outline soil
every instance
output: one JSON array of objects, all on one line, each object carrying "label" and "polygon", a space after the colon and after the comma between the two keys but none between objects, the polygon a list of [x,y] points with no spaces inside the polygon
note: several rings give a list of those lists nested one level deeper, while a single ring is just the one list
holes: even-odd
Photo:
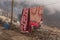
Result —
[{"label": "soil", "polygon": [[4,28],[2,27],[0,27],[0,40],[60,40],[60,30],[58,28],[54,28],[44,25],[39,29],[40,30],[32,33],[27,33],[23,34],[14,30],[4,30]]}]

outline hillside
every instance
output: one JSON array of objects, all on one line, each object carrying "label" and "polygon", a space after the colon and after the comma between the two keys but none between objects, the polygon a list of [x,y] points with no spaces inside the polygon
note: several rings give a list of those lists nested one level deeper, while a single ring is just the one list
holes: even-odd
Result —
[{"label": "hillside", "polygon": [[31,35],[31,33],[29,34],[25,33],[27,34],[21,34],[21,33],[16,31],[16,29],[14,30],[2,30],[3,28],[4,27],[0,27],[0,40],[60,40],[60,30],[56,28],[51,28],[47,26],[43,26],[45,27],[41,27],[40,31],[32,33]]}]

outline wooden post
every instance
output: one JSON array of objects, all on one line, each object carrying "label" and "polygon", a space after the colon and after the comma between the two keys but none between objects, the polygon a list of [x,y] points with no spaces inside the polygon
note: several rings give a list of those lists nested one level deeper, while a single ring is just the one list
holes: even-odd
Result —
[{"label": "wooden post", "polygon": [[3,13],[4,13],[2,10],[2,15],[3,17]]},{"label": "wooden post", "polygon": [[12,7],[11,12],[11,24],[12,26],[13,16],[13,10],[14,4],[14,0],[12,0],[12,2],[11,9]]},{"label": "wooden post", "polygon": [[6,12],[7,13],[6,17],[8,17],[8,9],[7,7]]}]

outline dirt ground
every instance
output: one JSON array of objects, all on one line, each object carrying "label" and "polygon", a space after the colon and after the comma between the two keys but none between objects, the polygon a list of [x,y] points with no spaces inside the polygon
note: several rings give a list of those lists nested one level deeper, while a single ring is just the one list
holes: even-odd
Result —
[{"label": "dirt ground", "polygon": [[17,32],[13,30],[3,30],[3,27],[0,27],[0,40],[60,40],[60,30],[56,28],[52,28],[45,25],[41,27],[40,30],[31,34],[23,34],[19,32]]}]

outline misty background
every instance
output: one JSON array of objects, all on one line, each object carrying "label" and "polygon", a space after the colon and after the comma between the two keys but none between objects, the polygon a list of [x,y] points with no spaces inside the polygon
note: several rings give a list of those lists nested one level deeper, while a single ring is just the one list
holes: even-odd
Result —
[{"label": "misty background", "polygon": [[[18,15],[22,13],[22,9],[26,7],[27,7],[30,8],[28,7],[40,6],[40,5],[44,7],[43,18],[44,25],[45,24],[51,26],[57,27],[60,28],[60,0],[14,0],[14,14],[17,18],[18,16]],[[11,1],[13,0],[0,0],[0,9],[2,9],[6,11],[11,12]]]}]

